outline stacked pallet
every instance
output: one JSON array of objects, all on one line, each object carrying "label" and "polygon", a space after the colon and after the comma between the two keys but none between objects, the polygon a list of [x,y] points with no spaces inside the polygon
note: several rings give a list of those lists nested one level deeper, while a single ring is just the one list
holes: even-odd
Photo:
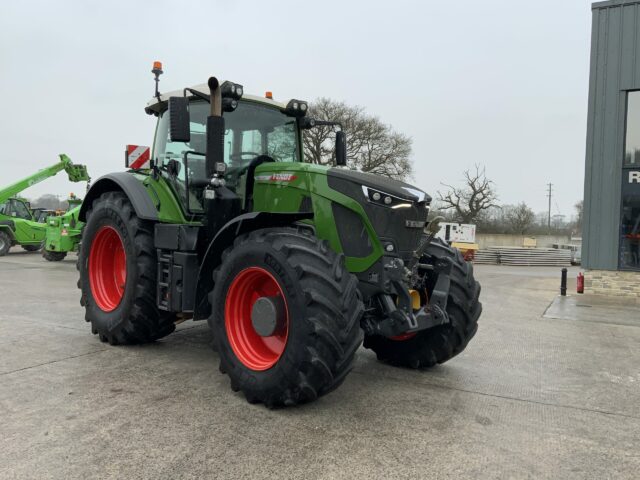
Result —
[{"label": "stacked pallet", "polygon": [[473,262],[477,264],[498,264],[498,252],[490,250],[490,248],[484,248],[486,249],[479,250],[475,252],[474,258]]},{"label": "stacked pallet", "polygon": [[475,256],[474,263],[483,264],[498,264],[516,266],[571,266],[571,251],[563,249],[511,247],[497,246],[499,247],[488,247],[477,252]]}]

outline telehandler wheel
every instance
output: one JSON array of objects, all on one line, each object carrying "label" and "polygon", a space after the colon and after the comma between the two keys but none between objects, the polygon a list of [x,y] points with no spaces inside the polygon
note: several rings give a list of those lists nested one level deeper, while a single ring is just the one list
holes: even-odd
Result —
[{"label": "telehandler wheel", "polygon": [[66,259],[67,252],[49,251],[45,249],[42,250],[42,255],[45,260],[52,262],[62,261],[65,257]]},{"label": "telehandler wheel", "polygon": [[91,323],[93,333],[99,335],[101,341],[107,341],[111,344],[130,344],[150,342],[168,335],[175,329],[174,315],[159,311],[156,306],[156,286],[157,262],[153,239],[153,224],[139,219],[127,197],[122,192],[106,192],[94,201],[87,213],[87,221],[79,253],[77,266],[80,275],[78,286],[82,291],[80,304],[85,307],[85,320]]},{"label": "telehandler wheel", "polygon": [[2,256],[6,255],[9,251],[11,247],[12,243],[11,239],[7,233],[3,231],[0,231],[0,256]]},{"label": "telehandler wheel", "polygon": [[[453,261],[450,277],[450,286],[446,310],[449,316],[450,323],[412,334],[411,333],[392,338],[387,338],[380,336],[366,336],[364,342],[364,346],[376,352],[378,359],[393,365],[420,368],[430,367],[445,362],[463,351],[478,329],[478,319],[483,308],[479,301],[480,285],[474,278],[472,264],[465,261],[460,251],[449,246],[439,239],[434,239],[419,262],[434,264],[439,258],[448,257]],[[427,282],[427,293],[434,287],[436,277]]]},{"label": "telehandler wheel", "polygon": [[212,314],[209,320],[216,349],[220,356],[220,370],[230,376],[232,390],[242,392],[250,403],[262,402],[269,407],[300,404],[314,400],[338,387],[351,369],[355,353],[363,340],[359,322],[363,311],[356,277],[349,273],[344,266],[344,256],[331,250],[327,243],[304,231],[292,228],[274,228],[255,231],[237,238],[233,246],[224,251],[222,263],[214,273],[215,286],[211,294]]},{"label": "telehandler wheel", "polygon": [[35,252],[40,250],[43,246],[42,242],[41,244],[35,245],[21,245],[21,246],[25,251],[30,252]]}]

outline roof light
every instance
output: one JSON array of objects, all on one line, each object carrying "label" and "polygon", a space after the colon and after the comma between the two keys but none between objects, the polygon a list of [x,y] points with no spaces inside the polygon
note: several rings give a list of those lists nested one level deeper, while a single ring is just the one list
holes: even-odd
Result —
[{"label": "roof light", "polygon": [[299,122],[300,128],[305,129],[310,129],[316,126],[316,120],[310,117],[301,117],[299,118]]},{"label": "roof light", "polygon": [[162,66],[162,62],[158,61],[154,61],[153,64],[152,73],[156,74],[158,75],[163,73]]},{"label": "roof light", "polygon": [[265,98],[269,99],[273,99],[273,93],[270,91],[266,91],[265,94]]},{"label": "roof light", "polygon": [[234,83],[229,81],[226,81],[220,86],[222,98],[230,98],[234,100],[238,100],[242,97],[243,89],[242,85]]},{"label": "roof light", "polygon": [[284,111],[287,115],[297,117],[304,117],[308,109],[306,102],[295,99],[291,99],[288,103]]},{"label": "roof light", "polygon": [[238,105],[238,101],[232,98],[226,98],[226,97],[222,99],[222,105],[223,111],[227,112],[231,112],[235,110],[236,109]]}]

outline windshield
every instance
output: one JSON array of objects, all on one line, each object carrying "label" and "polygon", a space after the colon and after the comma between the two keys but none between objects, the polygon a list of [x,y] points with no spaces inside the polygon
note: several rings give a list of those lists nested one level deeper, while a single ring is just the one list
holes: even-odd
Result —
[{"label": "windshield", "polygon": [[[224,113],[225,123],[224,160],[228,167],[226,178],[228,186],[233,190],[241,186],[243,176],[249,163],[258,155],[268,155],[278,162],[300,162],[298,143],[297,128],[295,119],[287,116],[275,108],[248,101],[240,101],[235,111]],[[185,175],[189,174],[189,181],[205,177],[204,156],[188,155],[188,172],[184,165],[184,152],[206,153],[206,120],[210,110],[209,104],[203,101],[192,101],[189,106],[190,118],[190,142],[171,142],[169,138],[169,115],[166,110],[159,120],[154,149],[154,156],[161,165],[167,165],[171,159],[181,164],[177,174],[168,178],[186,207]],[[188,210],[196,211],[201,210],[200,199],[190,194]]]}]

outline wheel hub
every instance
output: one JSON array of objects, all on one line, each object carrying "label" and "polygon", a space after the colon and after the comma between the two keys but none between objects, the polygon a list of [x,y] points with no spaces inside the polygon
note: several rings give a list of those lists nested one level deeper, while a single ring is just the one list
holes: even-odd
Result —
[{"label": "wheel hub", "polygon": [[254,330],[262,337],[268,337],[274,335],[276,331],[281,330],[285,320],[284,303],[281,297],[276,296],[270,297],[261,297],[256,300],[252,308],[251,319]]}]

